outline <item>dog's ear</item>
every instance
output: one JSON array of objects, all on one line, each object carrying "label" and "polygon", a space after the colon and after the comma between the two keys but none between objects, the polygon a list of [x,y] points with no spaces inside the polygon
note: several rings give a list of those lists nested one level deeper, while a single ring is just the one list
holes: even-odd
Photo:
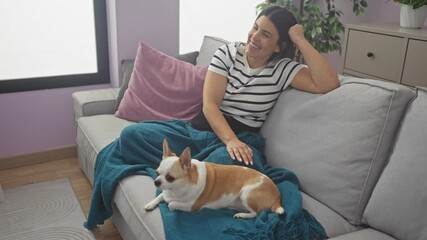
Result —
[{"label": "dog's ear", "polygon": [[179,161],[182,169],[184,170],[188,170],[191,166],[191,152],[189,147],[186,147],[183,152],[179,158]]},{"label": "dog's ear", "polygon": [[162,159],[165,159],[166,157],[175,156],[177,155],[175,154],[170,150],[168,142],[166,139],[164,139],[163,144],[163,154]]}]

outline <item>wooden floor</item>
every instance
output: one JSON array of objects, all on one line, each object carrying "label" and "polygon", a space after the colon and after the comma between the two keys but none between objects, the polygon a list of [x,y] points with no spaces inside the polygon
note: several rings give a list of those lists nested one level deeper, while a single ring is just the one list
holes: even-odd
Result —
[{"label": "wooden floor", "polygon": [[[92,190],[92,186],[78,166],[77,158],[68,158],[70,159],[59,160],[28,166],[4,170],[0,170],[0,184],[3,189],[10,188],[21,185],[51,180],[66,177],[70,178],[75,192],[80,202],[86,217],[89,209]],[[107,220],[100,228],[94,231],[96,238],[102,240],[106,239],[111,240],[121,240],[121,237],[112,223],[111,220]]]}]

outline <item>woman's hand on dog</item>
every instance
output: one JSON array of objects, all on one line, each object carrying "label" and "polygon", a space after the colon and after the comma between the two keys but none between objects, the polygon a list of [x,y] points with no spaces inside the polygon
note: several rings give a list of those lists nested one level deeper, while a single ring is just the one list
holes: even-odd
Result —
[{"label": "woman's hand on dog", "polygon": [[252,161],[253,154],[252,150],[248,145],[236,138],[236,139],[229,140],[226,145],[227,150],[229,154],[232,159],[241,162],[243,161],[246,165],[253,165],[253,159]]}]

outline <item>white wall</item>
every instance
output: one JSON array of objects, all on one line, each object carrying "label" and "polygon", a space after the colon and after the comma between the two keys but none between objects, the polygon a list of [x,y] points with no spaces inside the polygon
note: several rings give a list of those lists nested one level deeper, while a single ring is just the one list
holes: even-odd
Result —
[{"label": "white wall", "polygon": [[202,44],[203,36],[207,35],[219,37],[231,41],[246,41],[248,32],[252,27],[256,17],[256,6],[264,0],[184,0],[180,0],[179,12],[180,14],[179,36],[180,42],[180,53],[185,53],[198,50]]}]

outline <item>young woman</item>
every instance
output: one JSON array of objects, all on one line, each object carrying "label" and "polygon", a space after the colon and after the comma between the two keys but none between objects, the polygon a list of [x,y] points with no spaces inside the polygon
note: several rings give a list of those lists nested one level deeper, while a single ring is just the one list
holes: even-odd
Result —
[{"label": "young woman", "polygon": [[[247,164],[252,164],[252,149],[239,139],[236,134],[244,130],[253,131],[258,131],[282,91],[289,85],[297,89],[313,93],[325,93],[339,86],[337,75],[332,67],[309,43],[304,36],[303,27],[297,23],[293,14],[283,7],[275,6],[266,9],[259,14],[252,28],[249,32],[247,42],[243,43],[237,42],[221,47],[215,54],[206,77],[203,94],[203,114],[193,121],[193,127],[200,130],[213,130],[224,143],[231,158]],[[308,66],[304,66],[293,61],[295,49],[294,44],[301,52]]]}]

